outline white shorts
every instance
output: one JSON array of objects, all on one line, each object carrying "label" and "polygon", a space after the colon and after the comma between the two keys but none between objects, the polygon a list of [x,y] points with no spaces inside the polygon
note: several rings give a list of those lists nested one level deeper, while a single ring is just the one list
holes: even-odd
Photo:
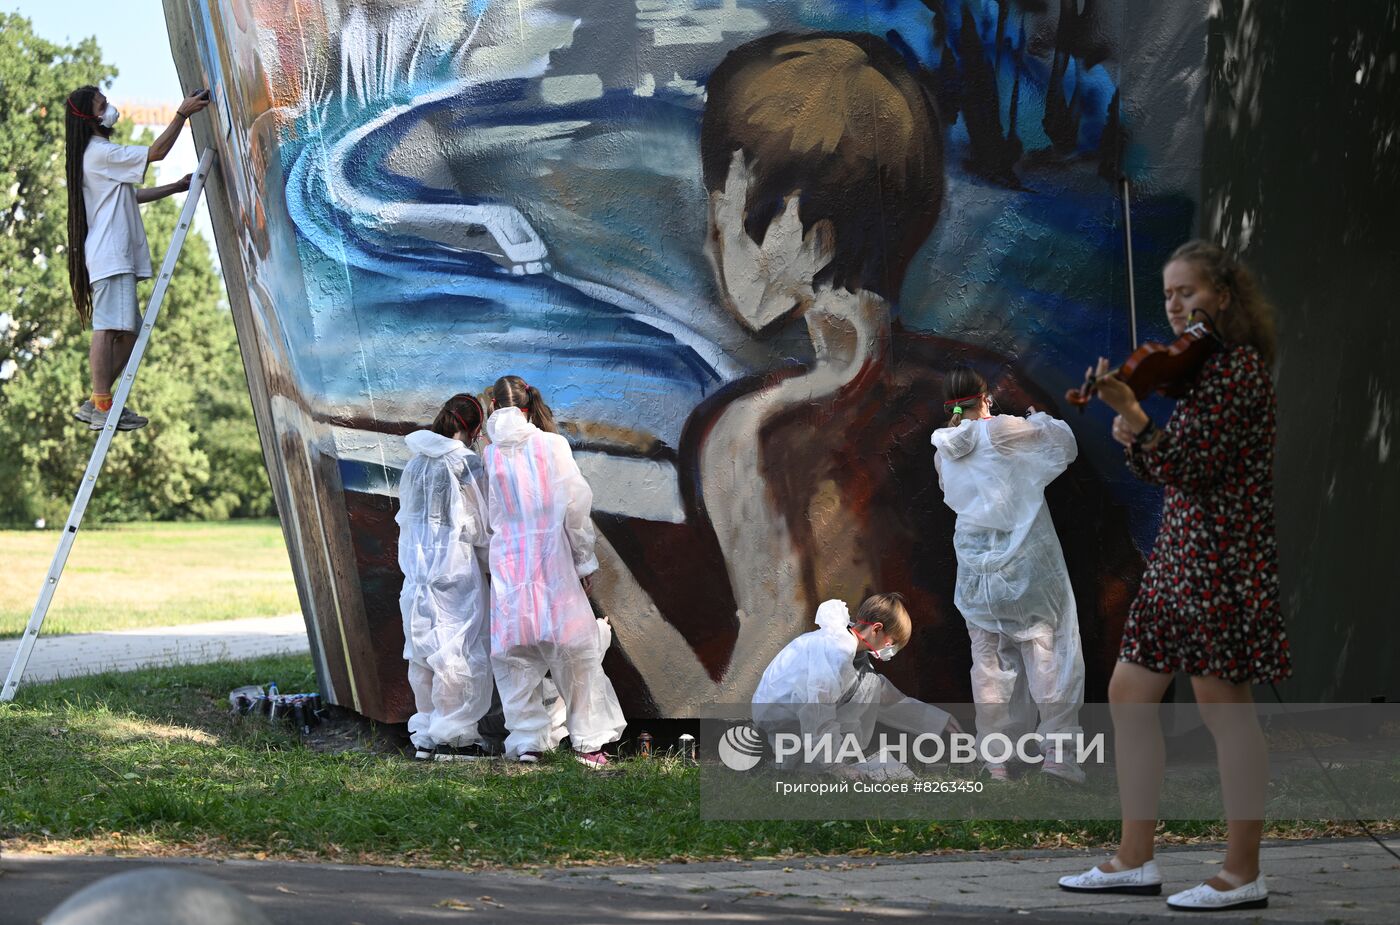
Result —
[{"label": "white shorts", "polygon": [[137,331],[140,325],[140,314],[138,309],[135,274],[125,273],[92,282],[92,330]]}]

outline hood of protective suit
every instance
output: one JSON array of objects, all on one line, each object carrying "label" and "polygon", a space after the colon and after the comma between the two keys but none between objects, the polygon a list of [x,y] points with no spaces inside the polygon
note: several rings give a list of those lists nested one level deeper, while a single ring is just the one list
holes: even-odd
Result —
[{"label": "hood of protective suit", "polygon": [[408,435],[405,439],[405,443],[410,452],[429,457],[441,457],[447,455],[455,450],[461,450],[465,449],[464,445],[456,439],[442,436],[431,430],[419,430]]},{"label": "hood of protective suit", "polygon": [[486,427],[487,434],[492,443],[504,446],[521,443],[539,429],[527,419],[521,409],[513,407],[499,409],[491,414],[487,420]]},{"label": "hood of protective suit", "polygon": [[847,629],[851,621],[848,606],[843,600],[829,600],[820,605],[815,616],[815,622],[822,631],[848,635]]},{"label": "hood of protective suit", "polygon": [[975,421],[965,420],[954,428],[945,428],[935,431],[932,436],[932,443],[946,458],[957,459],[965,456],[973,450],[977,444],[979,435]]}]

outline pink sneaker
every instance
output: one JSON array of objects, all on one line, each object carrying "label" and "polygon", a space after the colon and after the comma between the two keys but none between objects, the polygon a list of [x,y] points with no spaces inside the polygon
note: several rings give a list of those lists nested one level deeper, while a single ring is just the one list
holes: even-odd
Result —
[{"label": "pink sneaker", "polygon": [[609,757],[602,751],[597,751],[585,753],[579,752],[575,753],[575,757],[578,762],[593,770],[601,770],[606,768],[610,763]]}]

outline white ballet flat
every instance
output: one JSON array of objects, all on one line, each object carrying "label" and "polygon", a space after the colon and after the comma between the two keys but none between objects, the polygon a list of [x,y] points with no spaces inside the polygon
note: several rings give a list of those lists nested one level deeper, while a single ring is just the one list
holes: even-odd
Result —
[{"label": "white ballet flat", "polygon": [[1257,879],[1236,889],[1221,891],[1204,882],[1190,889],[1171,895],[1166,902],[1170,908],[1188,911],[1215,911],[1266,908],[1268,904],[1268,892],[1262,873]]},{"label": "white ballet flat", "polygon": [[1118,893],[1136,895],[1160,895],[1163,881],[1157,863],[1152,859],[1139,867],[1123,871],[1103,872],[1096,865],[1083,874],[1061,877],[1057,883],[1062,889],[1073,892],[1106,893]]}]

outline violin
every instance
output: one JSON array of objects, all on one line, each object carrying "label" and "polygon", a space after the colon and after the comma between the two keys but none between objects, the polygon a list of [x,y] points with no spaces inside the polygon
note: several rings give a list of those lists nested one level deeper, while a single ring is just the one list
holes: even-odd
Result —
[{"label": "violin", "polygon": [[[1221,340],[1206,322],[1198,321],[1188,326],[1181,336],[1168,345],[1150,342],[1142,344],[1111,375],[1131,387],[1139,402],[1155,391],[1172,398],[1181,398],[1188,392],[1204,364],[1220,348]],[[1066,393],[1067,401],[1083,410],[1097,390],[1096,376],[1091,370],[1083,385]]]}]

